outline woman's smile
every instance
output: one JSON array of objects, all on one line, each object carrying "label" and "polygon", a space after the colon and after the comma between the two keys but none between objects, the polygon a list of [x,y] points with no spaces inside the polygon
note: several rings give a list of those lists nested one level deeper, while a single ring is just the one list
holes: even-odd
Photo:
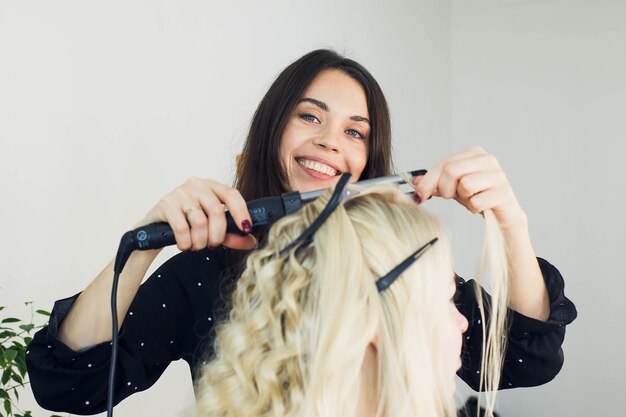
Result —
[{"label": "woman's smile", "polygon": [[281,138],[280,155],[284,170],[287,174],[290,189],[305,192],[330,187],[336,182],[342,173],[349,172],[353,175],[353,181],[357,181],[364,169],[367,161],[367,140],[370,129],[369,115],[365,93],[362,85],[340,70],[326,70],[319,74],[304,93],[287,124]]}]

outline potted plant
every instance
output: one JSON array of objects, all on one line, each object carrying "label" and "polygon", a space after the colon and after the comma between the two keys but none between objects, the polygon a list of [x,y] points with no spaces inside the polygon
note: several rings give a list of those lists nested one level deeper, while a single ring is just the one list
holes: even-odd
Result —
[{"label": "potted plant", "polygon": [[[45,326],[47,323],[35,324],[35,315],[49,317],[50,313],[44,310],[35,310],[31,301],[24,303],[30,309],[30,320],[24,320],[6,315],[4,306],[0,306],[0,370],[1,374],[0,381],[0,417],[32,417],[31,411],[21,409],[19,405],[20,394],[29,384],[25,358],[28,345],[32,339],[32,333]],[[56,415],[50,417],[62,417]]]}]

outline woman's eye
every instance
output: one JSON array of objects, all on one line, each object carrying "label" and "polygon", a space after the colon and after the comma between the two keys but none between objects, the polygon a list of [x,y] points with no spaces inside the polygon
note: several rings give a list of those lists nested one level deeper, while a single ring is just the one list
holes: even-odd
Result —
[{"label": "woman's eye", "polygon": [[346,129],[346,134],[355,138],[359,138],[360,139],[365,137],[358,131],[353,129],[348,129],[347,131]]},{"label": "woman's eye", "polygon": [[315,123],[319,123],[319,119],[316,117],[310,114],[303,113],[299,115],[300,118],[307,121]]}]

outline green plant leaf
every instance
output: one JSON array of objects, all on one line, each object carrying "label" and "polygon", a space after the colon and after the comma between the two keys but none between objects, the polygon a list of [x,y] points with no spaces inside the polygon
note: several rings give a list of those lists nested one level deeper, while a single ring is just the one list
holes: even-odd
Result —
[{"label": "green plant leaf", "polygon": [[12,343],[13,347],[17,348],[19,352],[20,351],[22,350],[26,347],[18,341],[13,340],[11,343]]},{"label": "green plant leaf", "polygon": [[11,379],[17,383],[21,385],[23,385],[23,379],[18,374],[14,373],[11,375]]},{"label": "green plant leaf", "polygon": [[4,357],[5,359],[8,363],[13,361],[16,358],[18,354],[18,350],[14,348],[8,348],[4,353]]},{"label": "green plant leaf", "polygon": [[[12,373],[13,372],[11,368],[6,368],[3,373],[2,376],[1,381],[4,386],[9,380]],[[1,394],[0,396],[1,398]]]},{"label": "green plant leaf", "polygon": [[30,332],[35,326],[35,325],[31,323],[32,324],[19,325],[19,328],[27,332]]},{"label": "green plant leaf", "polygon": [[0,338],[2,339],[6,338],[15,337],[16,335],[16,333],[10,330],[6,330],[1,332],[0,333]]},{"label": "green plant leaf", "polygon": [[[33,320],[32,315],[34,309],[31,301],[24,302],[32,317],[28,321],[15,317],[8,317],[4,314],[0,314],[0,382],[0,400],[3,404],[0,408],[0,417],[32,417],[32,411],[13,410],[13,405],[17,406],[20,402],[20,395],[26,384],[28,384],[26,361],[26,353],[27,345],[33,341],[32,333],[45,326],[37,323],[45,319]],[[35,310],[38,315],[49,317],[50,313],[44,310]],[[4,310],[5,306],[0,306],[0,311]]]},{"label": "green plant leaf", "polygon": [[16,365],[21,376],[23,377],[26,375],[27,369],[25,361],[25,352],[22,351],[18,357],[13,361]]}]

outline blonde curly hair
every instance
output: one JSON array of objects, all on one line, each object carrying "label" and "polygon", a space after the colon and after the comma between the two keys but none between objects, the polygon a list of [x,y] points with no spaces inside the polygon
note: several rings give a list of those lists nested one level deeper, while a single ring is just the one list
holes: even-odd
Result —
[{"label": "blonde curly hair", "polygon": [[[360,190],[360,194],[339,206],[315,234],[311,245],[280,255],[280,251],[301,234],[321,212],[329,198],[330,191],[294,215],[286,217],[273,226],[268,235],[267,244],[250,255],[233,297],[229,317],[217,327],[213,358],[202,368],[196,383],[196,411],[198,416],[243,417],[326,416],[356,417],[364,357],[373,340],[377,340],[377,415],[389,417],[412,416],[446,417],[457,416],[452,393],[439,368],[440,347],[437,343],[441,320],[449,304],[449,292],[452,270],[449,246],[437,222],[421,208],[400,194],[397,189],[384,187]],[[384,292],[377,293],[375,281],[388,272],[416,249],[436,236],[441,240]],[[499,369],[488,362],[483,372],[493,380],[499,380]],[[495,361],[501,363],[497,348]]]}]

